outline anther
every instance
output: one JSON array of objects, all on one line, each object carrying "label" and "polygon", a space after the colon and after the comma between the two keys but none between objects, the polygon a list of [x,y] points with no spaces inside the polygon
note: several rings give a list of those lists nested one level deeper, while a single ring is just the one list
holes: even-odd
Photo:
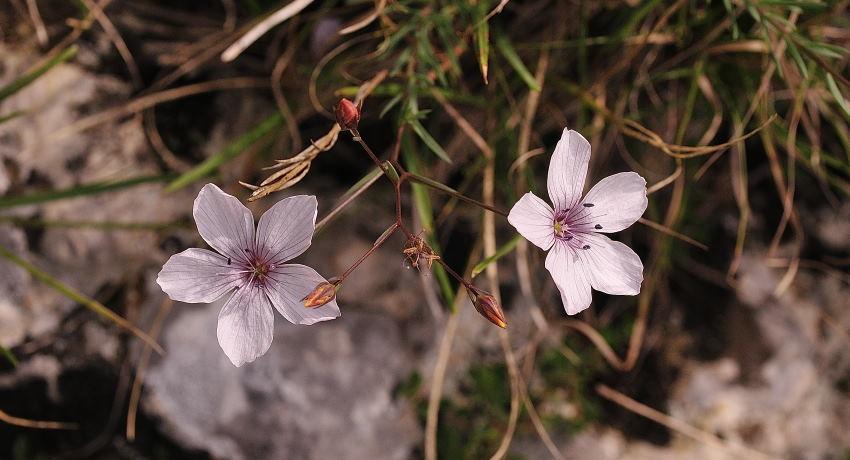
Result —
[{"label": "anther", "polygon": [[585,250],[586,250],[590,249],[590,245],[585,245],[581,248]]},{"label": "anther", "polygon": [[587,208],[593,207],[595,205],[591,203],[584,203],[583,206]]},{"label": "anther", "polygon": [[230,257],[228,257],[227,260],[227,265],[231,265],[232,261]]},{"label": "anther", "polygon": [[573,239],[573,235],[569,235],[565,237],[565,240],[568,241],[572,239]]},{"label": "anther", "polygon": [[603,228],[601,224],[597,224],[593,227],[598,230]]}]

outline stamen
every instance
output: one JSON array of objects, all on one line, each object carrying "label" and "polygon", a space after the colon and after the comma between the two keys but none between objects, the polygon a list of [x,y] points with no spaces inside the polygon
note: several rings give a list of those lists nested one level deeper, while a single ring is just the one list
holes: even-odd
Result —
[{"label": "stamen", "polygon": [[232,261],[230,257],[228,257],[227,260],[227,265],[231,265]]},{"label": "stamen", "polygon": [[590,245],[585,245],[581,248],[585,250],[586,250],[590,249]]},{"label": "stamen", "polygon": [[597,224],[593,227],[598,230],[603,228],[601,224]]},{"label": "stamen", "polygon": [[583,206],[587,208],[593,207],[595,205],[591,203],[584,203]]}]

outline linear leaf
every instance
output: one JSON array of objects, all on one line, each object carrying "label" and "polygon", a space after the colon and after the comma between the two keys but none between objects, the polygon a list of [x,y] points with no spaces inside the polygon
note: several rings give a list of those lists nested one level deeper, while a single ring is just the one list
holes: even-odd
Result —
[{"label": "linear leaf", "polygon": [[154,183],[167,181],[175,177],[171,174],[159,175],[143,176],[117,181],[108,181],[85,184],[65,189],[33,193],[27,195],[0,197],[0,209],[4,209],[18,206],[36,204],[58,200],[102,193],[148,183]]},{"label": "linear leaf", "polygon": [[532,74],[522,61],[508,40],[502,34],[496,41],[496,46],[512,68],[518,73],[521,78],[532,91],[540,91],[541,87]]},{"label": "linear leaf", "polygon": [[410,119],[408,122],[411,126],[416,134],[420,137],[427,147],[439,157],[449,163],[453,163],[445,151],[435,139],[431,136],[420,122],[416,119]]},{"label": "linear leaf", "polygon": [[172,182],[166,188],[166,192],[174,192],[212,174],[222,165],[233,159],[255,143],[283,124],[283,117],[279,112],[275,112],[250,131],[242,135],[223,149],[222,151],[210,157],[190,170],[185,172]]},{"label": "linear leaf", "polygon": [[78,49],[77,45],[72,45],[64,50],[41,66],[13,81],[0,89],[0,102],[8,97],[16,93],[27,86],[46,73],[54,67],[59,64],[67,61],[74,57]]},{"label": "linear leaf", "polygon": [[498,260],[512,251],[517,245],[522,238],[521,234],[516,236],[500,247],[497,250],[494,254],[486,258],[477,264],[472,270],[471,277],[475,277],[482,272],[492,263]]},{"label": "linear leaf", "polygon": [[4,247],[0,245],[0,255],[15,264],[27,271],[32,276],[68,298],[128,331],[147,343],[160,354],[164,353],[162,347],[151,337],[124,318],[97,301],[88,297],[45,272],[41,270],[29,262],[19,257]]}]

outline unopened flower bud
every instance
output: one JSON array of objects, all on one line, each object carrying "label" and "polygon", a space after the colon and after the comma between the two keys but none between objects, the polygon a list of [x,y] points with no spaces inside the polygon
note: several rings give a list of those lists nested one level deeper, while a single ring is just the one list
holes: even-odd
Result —
[{"label": "unopened flower bud", "polygon": [[343,98],[342,97],[337,104],[334,111],[337,122],[343,130],[349,130],[356,129],[360,119],[360,109],[350,100]]},{"label": "unopened flower bud", "polygon": [[474,299],[474,307],[484,318],[501,328],[505,329],[507,325],[503,311],[495,297],[483,291],[476,291]]},{"label": "unopened flower bud", "polygon": [[305,308],[315,308],[320,307],[334,300],[336,293],[336,285],[332,283],[325,281],[316,286],[307,296],[302,299],[303,304]]}]

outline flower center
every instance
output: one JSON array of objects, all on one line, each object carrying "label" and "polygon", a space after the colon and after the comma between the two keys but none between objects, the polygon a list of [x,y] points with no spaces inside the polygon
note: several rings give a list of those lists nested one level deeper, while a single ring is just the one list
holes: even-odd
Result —
[{"label": "flower center", "polygon": [[555,216],[553,224],[555,236],[559,238],[564,238],[570,231],[570,227],[567,222],[567,213],[564,211],[559,211]]},{"label": "flower center", "polygon": [[274,270],[275,266],[267,260],[263,255],[256,251],[246,248],[245,253],[248,259],[242,268],[245,279],[245,281],[260,287],[264,286],[269,276],[269,273]]}]

